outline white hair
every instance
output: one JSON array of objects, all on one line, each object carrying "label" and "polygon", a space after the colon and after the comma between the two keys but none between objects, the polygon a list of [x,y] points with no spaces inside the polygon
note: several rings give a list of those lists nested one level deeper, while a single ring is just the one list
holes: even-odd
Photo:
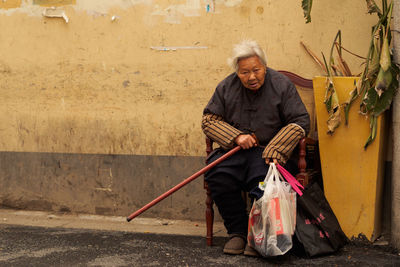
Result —
[{"label": "white hair", "polygon": [[233,55],[232,57],[228,59],[228,63],[237,73],[238,69],[238,64],[239,60],[250,57],[254,56],[258,56],[262,64],[266,67],[267,63],[265,54],[263,50],[261,48],[256,41],[252,40],[244,40],[239,43],[235,45],[234,46],[233,51]]}]

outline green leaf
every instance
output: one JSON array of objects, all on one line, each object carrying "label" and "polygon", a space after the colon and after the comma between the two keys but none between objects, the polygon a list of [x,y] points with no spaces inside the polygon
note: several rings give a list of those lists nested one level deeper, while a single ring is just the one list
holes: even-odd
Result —
[{"label": "green leaf", "polygon": [[392,81],[392,74],[390,70],[386,71],[382,68],[380,68],[378,75],[376,79],[375,91],[376,91],[379,97],[385,92],[391,83]]},{"label": "green leaf", "polygon": [[382,8],[385,13],[387,10],[387,0],[382,0]]},{"label": "green leaf", "polygon": [[306,19],[306,23],[312,22],[311,21],[311,14],[312,4],[313,0],[302,0],[302,6],[304,14],[304,18]]},{"label": "green leaf", "polygon": [[352,104],[357,98],[359,96],[358,93],[357,84],[355,80],[354,82],[354,89],[350,92],[350,96],[346,101],[344,104],[345,120],[345,125],[348,125],[349,118],[349,114],[350,108]]},{"label": "green leaf", "polygon": [[383,42],[380,58],[380,65],[385,72],[388,70],[391,64],[391,58],[390,53],[389,42],[387,36],[385,36]]},{"label": "green leaf", "polygon": [[330,71],[330,67],[328,65],[326,61],[326,59],[323,53],[324,52],[321,52],[325,67],[327,72],[327,76],[331,77],[332,76]]},{"label": "green leaf", "polygon": [[375,37],[373,37],[373,41],[370,48],[371,59],[368,61],[369,63],[366,67],[367,70],[366,77],[367,78],[371,80],[373,76],[375,76],[378,72],[380,68],[380,62],[379,64],[380,58],[379,59],[380,53],[380,46],[379,42],[380,38],[378,37],[379,35]]},{"label": "green leaf", "polygon": [[[371,114],[378,116],[384,112],[385,111],[389,109],[394,97],[397,92],[397,90],[399,83],[397,78],[393,79],[392,80],[388,86],[388,87],[377,100],[373,108],[373,110],[371,110]],[[396,65],[392,65],[392,66],[389,71],[391,76],[393,77],[397,77],[399,73],[399,69]]]},{"label": "green leaf", "polygon": [[393,99],[396,91],[395,88],[391,87],[382,94],[377,100],[371,113],[372,114],[376,116],[378,116],[384,112],[385,111],[389,109]]},{"label": "green leaf", "polygon": [[378,6],[377,5],[374,0],[366,0],[368,11],[369,14],[376,13],[378,13],[378,15],[382,15],[382,13]]},{"label": "green leaf", "polygon": [[378,99],[378,95],[374,88],[372,86],[366,93],[362,101],[365,109],[365,113],[368,114],[373,110]]},{"label": "green leaf", "polygon": [[338,31],[334,39],[333,43],[331,47],[330,54],[329,62],[329,66],[331,70],[331,74],[332,76],[332,71],[335,72],[335,76],[338,76],[335,69],[331,66],[334,66],[335,64],[334,58],[333,55],[335,44],[337,41],[338,39],[341,47],[341,30],[338,30]]},{"label": "green leaf", "polygon": [[364,149],[366,149],[374,140],[376,136],[377,130],[377,116],[371,116],[370,119],[370,135],[367,140],[364,146]]}]

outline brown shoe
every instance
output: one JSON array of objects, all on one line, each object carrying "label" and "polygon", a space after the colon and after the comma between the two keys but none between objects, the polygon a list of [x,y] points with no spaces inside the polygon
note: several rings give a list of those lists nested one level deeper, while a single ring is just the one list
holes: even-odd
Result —
[{"label": "brown shoe", "polygon": [[223,251],[226,254],[230,254],[235,255],[242,254],[244,250],[246,243],[246,238],[240,235],[235,234],[229,237],[231,238],[228,241],[225,245]]},{"label": "brown shoe", "polygon": [[246,256],[259,257],[261,256],[256,250],[247,244],[246,245],[244,251],[244,255]]}]

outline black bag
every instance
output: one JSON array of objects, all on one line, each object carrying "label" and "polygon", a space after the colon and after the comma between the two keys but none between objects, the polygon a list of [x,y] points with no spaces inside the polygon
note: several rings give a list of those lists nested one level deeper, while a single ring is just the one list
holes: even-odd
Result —
[{"label": "black bag", "polygon": [[303,251],[308,257],[332,253],[337,251],[348,242],[348,239],[343,232],[336,217],[333,212],[320,187],[314,182],[306,186],[302,196],[297,196],[297,205],[295,239],[295,244],[294,246],[295,252]]}]

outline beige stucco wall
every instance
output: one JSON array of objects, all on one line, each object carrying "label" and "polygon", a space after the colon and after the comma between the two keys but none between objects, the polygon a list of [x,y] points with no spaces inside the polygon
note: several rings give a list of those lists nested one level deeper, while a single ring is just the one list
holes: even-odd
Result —
[{"label": "beige stucco wall", "polygon": [[[343,45],[355,53],[365,55],[370,37],[370,27],[376,20],[375,16],[366,14],[365,0],[326,0],[314,1],[311,24],[305,24],[299,0],[186,0],[128,0],[108,1],[103,0],[49,1],[42,0],[16,1],[9,0],[0,2],[0,151],[127,154],[142,155],[171,155],[200,156],[204,155],[203,135],[200,128],[201,112],[218,82],[231,72],[226,62],[233,44],[244,38],[256,39],[266,51],[270,67],[292,71],[309,78],[322,73],[298,43],[303,40],[319,55],[321,50],[328,56],[331,44],[338,29],[342,30]],[[46,18],[42,14],[46,7],[55,4],[66,13],[68,23],[62,18]],[[359,71],[360,61],[346,55],[353,70]],[[178,47],[177,51],[159,51],[153,47]]]}]

